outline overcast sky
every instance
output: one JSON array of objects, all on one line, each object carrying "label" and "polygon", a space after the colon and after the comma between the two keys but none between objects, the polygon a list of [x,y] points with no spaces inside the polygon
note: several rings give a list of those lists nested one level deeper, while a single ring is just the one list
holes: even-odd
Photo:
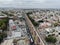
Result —
[{"label": "overcast sky", "polygon": [[60,0],[0,0],[0,7],[11,7],[24,8],[60,8]]}]

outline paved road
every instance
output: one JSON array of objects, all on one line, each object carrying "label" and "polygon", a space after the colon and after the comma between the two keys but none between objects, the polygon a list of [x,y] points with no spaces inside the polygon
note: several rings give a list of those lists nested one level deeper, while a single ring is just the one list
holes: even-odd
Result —
[{"label": "paved road", "polygon": [[9,39],[11,40],[6,40],[0,45],[13,45],[12,41],[13,43],[13,39]]},{"label": "paved road", "polygon": [[40,37],[35,28],[27,16],[28,15],[24,15],[27,23],[30,28],[34,31],[35,31],[37,36],[39,37],[41,45],[45,45],[44,44]]}]

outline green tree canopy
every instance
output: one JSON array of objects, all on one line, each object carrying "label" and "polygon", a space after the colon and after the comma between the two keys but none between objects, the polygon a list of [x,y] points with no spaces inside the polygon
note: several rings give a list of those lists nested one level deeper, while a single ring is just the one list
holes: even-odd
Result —
[{"label": "green tree canopy", "polygon": [[52,36],[49,36],[45,38],[46,42],[49,42],[54,43],[58,40],[56,38]]}]

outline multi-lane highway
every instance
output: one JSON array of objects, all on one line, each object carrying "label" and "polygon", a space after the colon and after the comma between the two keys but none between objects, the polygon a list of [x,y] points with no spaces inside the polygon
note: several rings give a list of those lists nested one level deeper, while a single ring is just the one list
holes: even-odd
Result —
[{"label": "multi-lane highway", "polygon": [[[35,40],[34,43],[39,45],[44,45],[43,41],[41,39],[34,26],[33,25],[26,14],[24,16],[25,16],[25,19],[28,25],[31,33],[34,33],[32,34],[34,40]],[[34,39],[34,36],[36,39]],[[37,43],[38,41],[39,43]],[[35,33],[35,34],[34,34]],[[38,39],[37,38],[38,38]],[[37,39],[37,40],[36,39]]]}]

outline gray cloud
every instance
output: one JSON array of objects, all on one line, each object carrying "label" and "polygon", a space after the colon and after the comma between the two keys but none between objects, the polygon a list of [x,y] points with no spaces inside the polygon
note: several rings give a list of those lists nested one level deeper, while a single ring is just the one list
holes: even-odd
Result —
[{"label": "gray cloud", "polygon": [[0,7],[12,7],[25,8],[60,8],[60,0],[0,0]]}]

